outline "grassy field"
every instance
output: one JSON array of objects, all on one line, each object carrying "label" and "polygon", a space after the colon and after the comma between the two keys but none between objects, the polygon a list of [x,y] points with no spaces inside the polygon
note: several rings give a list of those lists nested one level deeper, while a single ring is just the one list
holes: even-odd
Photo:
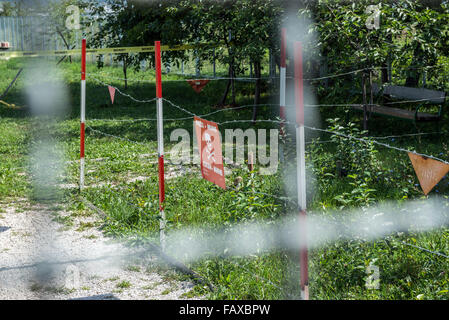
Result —
[{"label": "grassy field", "polygon": [[[111,78],[122,78],[121,68],[110,67],[99,70],[89,64],[87,90],[86,187],[83,196],[105,212],[104,232],[111,237],[132,238],[131,245],[143,245],[150,240],[157,241],[159,228],[156,125],[156,121],[106,121],[110,119],[121,120],[155,118],[155,103],[138,103],[117,93],[114,105],[110,104],[108,88],[91,78],[93,76],[140,100],[155,98],[155,82],[129,82],[129,88],[125,91],[123,81]],[[403,245],[402,241],[449,255],[449,229],[443,228],[429,232],[412,231],[393,234],[381,240],[367,241],[363,239],[340,240],[310,251],[310,293],[313,299],[449,299],[449,260],[412,247]],[[307,145],[307,165],[314,178],[314,189],[308,195],[309,214],[338,217],[347,215],[347,209],[371,206],[389,200],[401,205],[409,200],[424,198],[406,153],[333,137],[333,143],[312,143]],[[166,187],[166,210],[169,230],[180,230],[186,227],[200,227],[218,231],[228,228],[235,222],[273,221],[295,211],[294,206],[275,198],[258,194],[254,191],[280,196],[290,195],[296,185],[284,185],[284,170],[291,172],[294,162],[294,142],[290,137],[286,147],[287,161],[274,176],[264,176],[244,168],[233,168],[226,181],[230,186],[238,176],[243,180],[242,192],[225,191],[201,179],[197,166],[185,166],[185,173],[168,179]],[[0,198],[5,204],[19,197],[37,198],[33,181],[33,157],[29,150],[39,145],[42,132],[46,132],[61,150],[64,172],[59,178],[61,189],[53,200],[68,204],[75,215],[88,209],[79,199],[77,187],[79,172],[79,108],[80,92],[78,63],[62,63],[61,70],[70,98],[69,113],[56,122],[43,126],[25,109],[16,111],[0,105],[0,144]],[[285,249],[248,257],[230,256],[225,253],[218,257],[207,257],[188,265],[213,284],[216,289],[213,293],[199,284],[190,295],[205,295],[212,299],[296,299],[299,294],[298,253]],[[226,85],[225,81],[211,81],[200,94],[195,93],[185,81],[165,81],[163,89],[164,98],[198,115],[211,113]],[[439,135],[387,139],[388,144],[448,159],[447,131],[449,118],[446,113]],[[328,124],[332,130],[359,135],[360,114],[322,107],[322,119],[335,119]],[[370,136],[380,136],[415,133],[414,124],[389,119],[375,118],[370,123]],[[169,150],[177,143],[170,141],[170,133],[177,127],[192,132],[192,119],[165,122],[164,131],[165,150]],[[24,61],[11,60],[0,64],[1,79],[0,90],[6,87]],[[29,106],[24,80],[20,80],[4,100],[19,106]],[[251,108],[216,113],[207,119],[218,122],[251,118]],[[380,288],[375,290],[366,288],[366,267],[373,263],[380,268]],[[252,83],[237,82],[237,101],[239,105],[252,104]],[[447,204],[449,180],[445,177],[430,194]],[[268,85],[262,97],[262,103],[277,103],[276,87]],[[260,107],[259,119],[274,119],[279,115],[276,107]],[[190,115],[164,104],[164,118],[182,118]],[[129,73],[129,79],[154,79],[153,70]],[[323,95],[320,103],[346,103],[355,98],[346,96],[327,98]],[[336,160],[340,160],[349,174],[343,177],[336,176]],[[277,128],[276,124],[258,123],[255,128]],[[425,125],[419,129],[426,132],[437,131],[435,126]],[[179,75],[164,75],[164,80],[183,80]],[[168,164],[166,172],[179,172],[179,166]],[[249,123],[226,126],[245,129],[252,127]],[[324,134],[320,139],[324,141],[332,139]]]}]

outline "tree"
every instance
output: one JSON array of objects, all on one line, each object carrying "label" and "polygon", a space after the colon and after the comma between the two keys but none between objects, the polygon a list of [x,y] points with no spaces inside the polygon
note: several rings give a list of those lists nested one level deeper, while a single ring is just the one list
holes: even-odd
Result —
[{"label": "tree", "polygon": [[368,0],[362,0],[355,2],[322,0],[320,1],[305,1],[306,7],[299,12],[300,16],[304,15],[314,21],[310,26],[310,31],[318,33],[320,41],[308,48],[316,56],[326,58],[333,73],[343,72],[349,69],[382,66],[385,81],[386,66],[388,61],[394,61],[395,65],[401,67],[408,67],[407,85],[416,86],[424,65],[433,65],[443,53],[447,52],[448,44],[448,14],[447,5],[443,2],[432,8],[426,7],[416,0],[386,0],[380,1],[380,24],[378,29],[368,29],[365,24],[370,15],[366,11],[367,6],[373,3]]},{"label": "tree", "polygon": [[[67,9],[71,6],[76,7],[79,11],[80,16],[88,6],[85,0],[49,0],[45,7],[41,10],[47,17],[51,21],[49,33],[53,35],[61,38],[65,45],[68,50],[75,48],[77,44],[75,43],[77,30],[71,28],[67,26],[67,19],[69,15]],[[66,58],[64,57],[59,62]],[[69,57],[70,61],[71,63],[71,57]]]},{"label": "tree", "polygon": [[[160,40],[163,44],[170,45],[175,45],[182,44],[188,37],[190,30],[188,30],[185,21],[190,9],[186,7],[179,6],[179,1],[173,0],[144,2],[140,1],[132,0],[125,2],[118,0],[107,0],[102,3],[94,2],[90,3],[89,7],[90,15],[90,26],[95,25],[97,30],[90,41],[90,45],[98,47],[104,46],[111,47],[134,46],[144,46],[153,45],[155,40]],[[138,54],[121,54],[116,57],[116,61],[121,61],[123,65],[124,78],[127,79],[127,68],[130,66],[139,67],[141,61],[147,60],[150,66],[154,64],[154,54],[146,53]],[[178,59],[186,59],[185,53],[181,51],[163,52],[163,59],[164,63],[178,62]],[[125,87],[128,85],[125,79]]]},{"label": "tree", "polygon": [[249,58],[254,67],[256,77],[255,96],[255,104],[259,103],[261,88],[261,76],[262,68],[261,63],[266,51],[277,46],[282,9],[278,1],[270,0],[229,0],[221,1],[208,0],[204,1],[193,1],[193,13],[196,18],[196,35],[206,42],[223,44],[222,48],[216,51],[217,60],[229,66],[229,80],[223,96],[219,102],[220,106],[224,106],[230,87],[232,87],[231,106],[236,104],[233,78],[243,71],[239,62]]},{"label": "tree", "polygon": [[11,16],[13,15],[14,7],[12,3],[10,2],[0,2],[0,16]]},{"label": "tree", "polygon": [[261,86],[262,61],[268,49],[273,52],[278,51],[280,42],[280,32],[281,18],[283,10],[277,1],[259,0],[248,1],[242,0],[238,0],[236,14],[233,21],[236,34],[235,46],[238,51],[238,56],[241,60],[249,58],[254,65],[255,77],[257,78],[256,82],[254,98],[253,121],[255,121],[257,114],[257,106],[260,102]]},{"label": "tree", "polygon": [[[277,35],[279,28],[281,10],[277,0],[226,0],[222,1],[210,0],[173,0],[145,2],[132,0],[125,2],[114,0],[108,0],[100,4],[91,2],[90,9],[92,23],[98,23],[98,29],[91,43],[96,46],[131,46],[152,45],[156,39],[168,45],[210,43],[210,46],[204,45],[197,47],[196,54],[204,60],[215,58],[220,62],[229,66],[229,81],[221,99],[219,105],[223,106],[230,90],[232,94],[232,106],[236,103],[236,96],[234,83],[232,79],[243,72],[241,61],[249,59],[254,63],[256,76],[260,79],[256,82],[255,104],[259,103],[261,82],[261,62],[267,49],[273,48],[279,39]],[[126,67],[130,65],[139,66],[140,62],[151,57],[148,63],[153,64],[153,54],[140,54],[138,55],[121,55],[116,58],[123,61],[126,79]],[[186,52],[164,52],[164,61],[168,63],[178,62],[187,58]],[[215,51],[215,57],[211,52],[217,44],[221,44]]]}]

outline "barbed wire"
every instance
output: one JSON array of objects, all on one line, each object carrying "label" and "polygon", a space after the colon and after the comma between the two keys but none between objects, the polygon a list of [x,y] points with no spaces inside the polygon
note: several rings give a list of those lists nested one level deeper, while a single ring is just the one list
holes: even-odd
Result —
[{"label": "barbed wire", "polygon": [[93,78],[93,79],[97,79],[96,76],[98,76],[112,80],[123,81],[136,82],[153,83],[155,82],[155,78],[154,80],[142,79],[124,78],[122,78],[109,75],[111,74],[92,73],[86,73],[86,76],[89,76]]},{"label": "barbed wire", "polygon": [[256,194],[261,195],[267,196],[272,198],[280,200],[284,202],[289,202],[293,204],[297,205],[297,201],[295,199],[287,197],[283,197],[276,195],[266,193],[262,192],[254,191],[245,191],[227,186],[225,190],[229,190],[233,191],[250,195]]},{"label": "barbed wire", "polygon": [[126,97],[127,97],[135,102],[140,103],[149,103],[153,102],[157,100],[157,98],[153,98],[148,100],[141,100],[134,97],[128,94],[122,92],[121,90],[114,86],[110,84],[104,82],[94,77],[90,77],[93,79],[103,85],[103,86],[110,87],[114,88],[118,93]]},{"label": "barbed wire", "polygon": [[[277,79],[281,78],[277,76],[273,77],[259,77],[261,78],[253,77],[213,77],[205,75],[198,77],[196,75],[192,74],[172,73],[178,76],[195,77],[192,79],[163,79],[162,82],[184,82],[192,80],[203,80],[217,81],[224,80],[247,81],[268,80]],[[363,68],[346,72],[311,78],[304,78],[303,81],[316,81],[329,79],[334,78],[341,77],[366,71],[381,70],[389,69],[387,67],[379,66],[374,66],[372,67]],[[136,82],[144,82],[151,83],[155,82],[155,80],[124,78],[116,77],[102,74],[86,73],[94,78],[96,75],[108,78],[114,80]],[[449,63],[443,61],[443,63],[418,67],[408,67],[402,69],[408,70],[412,70],[429,69],[441,67],[448,65]],[[286,79],[295,79],[295,77],[287,76]]]},{"label": "barbed wire", "polygon": [[147,145],[149,142],[146,143],[132,140],[118,136],[103,132],[99,130],[94,129],[88,125],[86,123],[86,128],[95,133],[109,137],[115,138],[118,139],[132,143],[142,145]]},{"label": "barbed wire", "polygon": [[220,122],[215,122],[219,125],[231,124],[236,123],[250,123],[261,122],[283,124],[291,124],[291,122],[286,121],[282,120],[266,119],[257,119],[255,120],[232,120]]},{"label": "barbed wire", "polygon": [[306,104],[303,106],[310,108],[329,107],[362,107],[366,105],[367,106],[379,106],[376,104]]},{"label": "barbed wire", "polygon": [[[197,117],[203,118],[219,113],[227,111],[230,111],[242,109],[250,107],[279,107],[279,104],[247,104],[249,105],[244,105],[232,108],[225,108],[211,112],[206,114],[200,115]],[[129,119],[103,119],[93,118],[87,120],[92,121],[115,122],[136,122],[153,121],[157,121],[157,118],[151,118]],[[188,116],[190,117],[170,118],[164,118],[163,121],[177,121],[188,120],[193,119],[194,116]]]},{"label": "barbed wire", "polygon": [[[433,156],[420,153],[402,148],[396,147],[371,139],[369,140],[366,139],[370,137],[360,138],[356,137],[325,129],[316,128],[312,127],[304,126],[306,128],[310,130],[324,132],[332,135],[336,135],[341,136],[346,138],[360,141],[366,143],[370,143],[370,142],[392,149],[403,152],[412,153],[424,157],[436,160],[444,163],[449,165],[449,162],[439,158]],[[232,120],[221,122],[217,122],[218,125],[232,124],[241,123],[261,123],[292,124],[297,124],[291,122],[282,120],[266,119],[254,120]],[[141,142],[138,142],[127,139],[102,132],[94,129],[89,126],[85,126],[95,132],[108,136],[134,143],[145,144]],[[173,106],[182,110],[191,114],[195,116],[195,114],[191,112],[186,110],[181,107],[174,104],[168,100],[165,101],[169,102]],[[387,139],[384,137],[380,139]],[[409,135],[412,136],[412,134]]]},{"label": "barbed wire", "polygon": [[[347,72],[343,73],[336,74],[319,77],[313,78],[305,78],[302,80],[307,81],[313,81],[329,79],[333,78],[340,77],[352,74],[354,74],[366,71],[376,69],[374,68],[362,68],[364,69],[360,69]],[[290,77],[293,78],[295,77]]]},{"label": "barbed wire", "polygon": [[425,248],[420,247],[412,244],[410,244],[404,241],[401,241],[401,243],[408,246],[413,247],[422,251],[443,257],[449,259],[449,256],[441,253],[439,252],[429,250]]},{"label": "barbed wire", "polygon": [[376,139],[389,139],[407,137],[422,136],[426,135],[443,134],[447,134],[447,132],[429,132],[427,133],[420,133],[406,134],[398,135],[380,136],[369,136],[369,138]]},{"label": "barbed wire", "polygon": [[169,100],[164,98],[162,98],[162,100],[170,104],[171,106],[176,108],[186,113],[191,115],[192,116],[197,116],[196,114],[180,106],[175,104]]},{"label": "barbed wire", "polygon": [[[264,80],[279,79],[279,77],[263,77],[259,78],[253,77],[213,77],[205,75],[197,77],[197,76],[193,74],[189,74],[171,73],[178,76],[190,77],[194,77],[191,79],[162,79],[163,82],[185,82],[197,80],[221,81],[225,80],[244,81],[251,82],[259,80]],[[122,78],[108,75],[91,73],[85,73],[92,77],[98,76],[106,78],[111,80],[124,81],[136,82],[151,83],[155,83],[156,79],[149,80],[147,79]]]},{"label": "barbed wire", "polygon": [[[188,110],[184,107],[182,107],[167,99],[163,97],[163,100],[173,107],[174,107],[190,115],[191,117],[187,117],[175,118],[164,119],[164,121],[174,121],[189,120],[190,118],[195,116],[202,117],[206,117],[227,110],[235,110],[244,108],[249,107],[260,106],[255,104],[251,105],[246,105],[234,108],[225,109],[217,110],[207,114],[200,116]],[[377,104],[306,104],[305,107],[308,108],[333,107],[359,107],[368,106],[366,107],[381,106]],[[122,95],[127,97],[136,102],[141,103],[148,103],[156,101],[158,99],[154,98],[147,100],[141,100],[137,99],[130,95],[122,92],[116,87],[112,85],[106,83],[94,77],[91,77],[100,83],[105,86],[109,86],[114,88],[118,92]],[[143,118],[139,119],[122,119],[112,120],[92,119],[92,121],[101,121],[131,122],[150,121],[157,121],[157,118]],[[371,68],[365,68],[345,73],[333,75],[325,77],[306,79],[303,80],[318,80],[346,75],[348,74],[361,72],[363,71],[373,69]],[[430,101],[435,100],[434,98],[429,98],[423,99],[401,101],[389,102],[384,104],[389,105],[411,103]],[[280,107],[280,104],[269,104],[272,106]],[[285,107],[295,107],[290,105],[289,105]]]},{"label": "barbed wire", "polygon": [[430,158],[431,159],[436,160],[449,165],[449,162],[439,158],[433,156],[420,153],[402,148],[392,146],[378,141],[365,138],[360,138],[348,135],[342,133],[329,130],[316,128],[312,127],[304,126],[304,128],[314,131],[316,131],[325,132],[330,134],[339,136],[354,140],[355,140],[366,143],[372,143],[391,149],[403,152],[410,153],[426,158]]}]

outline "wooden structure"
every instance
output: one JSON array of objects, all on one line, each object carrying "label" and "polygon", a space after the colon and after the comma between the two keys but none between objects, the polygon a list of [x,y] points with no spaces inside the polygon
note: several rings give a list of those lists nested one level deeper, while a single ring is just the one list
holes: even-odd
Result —
[{"label": "wooden structure", "polygon": [[[415,88],[385,84],[382,88],[373,83],[370,76],[370,102],[367,101],[367,83],[365,75],[362,82],[363,94],[363,104],[353,106],[353,109],[364,112],[364,130],[367,130],[367,121],[372,114],[418,122],[431,121],[437,121],[441,120],[443,108],[446,103],[446,92],[420,88]],[[374,96],[380,96],[382,101],[382,105],[374,104]],[[437,107],[437,110],[429,111],[428,109],[433,106]],[[406,108],[397,106],[408,106]]]}]

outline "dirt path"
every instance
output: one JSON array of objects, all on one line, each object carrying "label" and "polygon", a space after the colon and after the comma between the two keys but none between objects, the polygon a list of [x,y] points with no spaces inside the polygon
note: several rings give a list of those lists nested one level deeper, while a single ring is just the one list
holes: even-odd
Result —
[{"label": "dirt path", "polygon": [[144,255],[109,240],[98,229],[99,223],[95,216],[89,213],[75,215],[65,210],[63,206],[31,204],[25,199],[10,203],[0,203],[0,299],[140,299],[186,299],[193,286],[191,281],[183,281],[172,271],[162,268],[157,258],[148,253]]}]

